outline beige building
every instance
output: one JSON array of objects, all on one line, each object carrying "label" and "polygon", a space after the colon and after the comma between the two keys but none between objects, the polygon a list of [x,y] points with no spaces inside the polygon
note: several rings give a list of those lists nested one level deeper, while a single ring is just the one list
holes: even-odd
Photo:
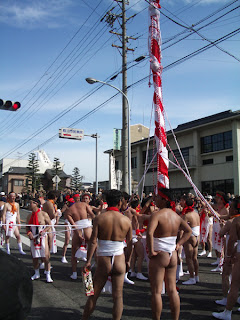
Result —
[{"label": "beige building", "polygon": [[[193,181],[200,191],[212,194],[219,190],[236,194],[240,194],[239,175],[240,177],[240,110],[233,112],[227,109],[227,111],[216,114],[179,125],[174,131],[189,171]],[[142,183],[139,184],[143,177],[145,166],[148,138],[147,137],[131,143],[132,184],[133,190],[141,194],[142,188]],[[174,189],[175,194],[178,195],[194,190],[181,171],[172,164],[169,165],[169,172],[170,188]],[[144,193],[152,192],[157,180],[157,164],[155,159],[150,166],[145,176]],[[172,132],[167,132],[168,143],[173,151],[176,158],[183,168],[183,162],[174,139]],[[150,136],[147,165],[151,162],[156,151],[156,147],[154,138]],[[109,149],[108,153],[114,155],[115,161],[115,168],[121,170],[121,151],[110,151]],[[173,155],[169,151],[169,159],[173,161]],[[110,171],[110,179],[112,178]]]}]

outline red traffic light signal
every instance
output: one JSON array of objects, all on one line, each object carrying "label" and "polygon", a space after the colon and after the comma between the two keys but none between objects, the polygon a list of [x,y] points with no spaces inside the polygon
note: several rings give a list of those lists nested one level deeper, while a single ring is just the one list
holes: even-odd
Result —
[{"label": "red traffic light signal", "polygon": [[13,102],[9,100],[5,101],[1,99],[0,100],[0,110],[14,111],[18,110],[21,106],[22,105],[18,102]]}]

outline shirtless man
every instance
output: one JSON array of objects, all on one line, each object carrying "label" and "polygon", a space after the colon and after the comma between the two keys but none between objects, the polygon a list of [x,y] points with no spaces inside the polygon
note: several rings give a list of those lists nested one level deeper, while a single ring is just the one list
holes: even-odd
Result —
[{"label": "shirtless man", "polygon": [[194,205],[193,200],[189,198],[189,199],[186,200],[185,206],[182,211],[182,217],[185,222],[190,226],[192,230],[192,234],[190,238],[184,243],[184,248],[186,259],[186,261],[190,275],[190,279],[182,283],[182,284],[187,285],[195,284],[200,281],[199,280],[198,272],[199,266],[197,258],[198,251],[198,247],[200,232],[200,219],[199,215],[194,209]]},{"label": "shirtless man", "polygon": [[[142,266],[144,258],[144,249],[143,244],[141,240],[142,236],[141,231],[139,227],[138,216],[136,209],[139,203],[139,199],[135,199],[130,202],[130,206],[126,212],[123,214],[125,215],[129,218],[132,224],[132,228],[134,244],[133,252],[131,260],[131,270],[130,277],[135,277],[141,280],[148,280],[148,278],[143,275],[142,272]],[[135,273],[135,266],[137,260],[137,273]]]},{"label": "shirtless man", "polygon": [[83,241],[89,242],[92,231],[92,221],[87,218],[89,217],[94,220],[95,216],[90,207],[86,202],[76,202],[67,210],[66,217],[71,224],[75,228],[72,228],[73,232],[72,243],[72,251],[71,255],[72,269],[73,272],[71,276],[70,275],[71,279],[76,280],[77,278],[77,260],[75,256],[76,252],[80,248]]},{"label": "shirtless man", "polygon": [[[231,287],[227,297],[227,304],[225,309],[223,312],[219,313],[214,312],[212,315],[218,319],[231,320],[232,310],[235,304],[238,299],[238,294],[240,286],[240,271],[239,273],[240,267],[240,197],[233,199],[229,210],[234,212],[231,214],[236,216],[233,221],[231,227],[229,234],[229,239],[227,247],[227,253],[225,257],[225,261],[227,262],[231,259],[233,264],[232,274],[232,278]],[[237,249],[235,254],[234,246],[237,241]]]},{"label": "shirtless man", "polygon": [[90,205],[90,204],[91,200],[91,197],[89,193],[84,193],[82,196],[82,200],[80,201],[85,202],[88,204],[89,204],[91,208],[93,212],[97,215],[98,215],[102,212],[103,206],[103,201],[100,201],[100,205],[97,207],[96,207],[92,205]]},{"label": "shirtless man", "polygon": [[[213,218],[212,214],[210,210],[205,202],[201,201],[202,206],[202,210],[200,215],[200,219],[201,231],[200,240],[202,248],[202,252],[197,255],[202,256],[203,256],[207,254],[207,257],[210,258],[212,257],[212,236],[213,222]],[[205,198],[210,205],[212,205],[211,200],[212,202],[212,196],[208,194]],[[205,245],[206,241],[208,245],[208,250],[209,252],[208,255],[205,249],[206,247]]]},{"label": "shirtless man", "polygon": [[[170,208],[171,198],[169,189],[158,189],[158,194],[154,198],[156,206],[161,210],[155,210],[151,216],[148,226],[147,233],[147,243],[150,261],[149,262],[149,273],[152,295],[152,317],[159,320],[162,312],[162,300],[161,295],[163,283],[163,280],[165,280],[167,292],[170,299],[170,304],[172,316],[172,319],[176,320],[179,319],[180,307],[180,301],[178,293],[176,289],[177,249],[189,239],[192,233],[191,229],[185,221],[175,212]],[[182,236],[176,244],[176,242],[178,231],[179,229],[184,231]]]},{"label": "shirtless man", "polygon": [[[93,230],[88,250],[87,259],[85,266],[85,270],[91,268],[91,261],[96,248],[98,245],[97,254],[97,267],[93,278],[94,286],[94,295],[89,297],[85,306],[82,320],[88,319],[94,310],[97,300],[107,280],[109,275],[111,275],[112,281],[113,310],[112,313],[114,320],[120,320],[123,309],[123,302],[122,293],[125,273],[129,268],[131,252],[132,252],[132,230],[130,220],[119,212],[122,204],[122,193],[117,190],[110,190],[106,196],[108,206],[107,211],[97,216],[94,220]],[[123,249],[124,245],[123,242],[126,238],[127,247],[125,255]]]},{"label": "shirtless man", "polygon": [[[21,239],[19,231],[21,227],[20,228],[20,219],[19,204],[15,202],[16,196],[15,192],[10,192],[8,196],[8,200],[3,209],[3,216],[2,220],[4,225],[3,226],[6,236],[6,249],[8,254],[10,254],[10,247],[9,238],[15,236],[17,240],[19,251],[23,255],[27,254],[23,251],[22,246]],[[17,223],[19,226],[16,226]]]},{"label": "shirtless man", "polygon": [[[227,297],[229,290],[231,281],[230,277],[232,273],[232,267],[233,267],[232,263],[232,259],[224,259],[222,277],[222,285],[223,299],[214,301],[218,304],[226,306],[227,302]],[[226,253],[229,237],[229,234],[231,227],[233,221],[236,215],[236,213],[234,209],[234,205],[231,205],[229,211],[229,220],[223,225],[222,221],[220,224],[221,225],[221,229],[219,233],[220,237],[222,237],[226,236],[226,240],[225,253]]]},{"label": "shirtless man", "polygon": [[[39,265],[38,261],[41,257],[45,265],[46,282],[50,283],[54,281],[51,279],[50,270],[50,261],[49,263],[50,256],[47,236],[46,232],[51,232],[52,228],[51,227],[51,222],[48,214],[40,209],[41,203],[39,199],[35,199],[30,201],[30,209],[32,213],[28,215],[26,222],[27,225],[34,225],[32,226],[27,226],[26,231],[28,236],[31,241],[31,253],[33,261],[33,266],[36,273],[30,278],[33,280],[40,278]],[[46,227],[45,229],[45,225],[49,225]]]},{"label": "shirtless man", "polygon": [[61,262],[64,263],[68,263],[67,258],[66,260],[66,255],[68,244],[69,246],[70,239],[72,235],[72,227],[70,223],[67,218],[67,212],[68,208],[72,206],[75,202],[73,198],[68,198],[68,200],[64,205],[61,210],[64,215],[65,235],[65,239],[63,247],[62,254]]},{"label": "shirtless man", "polygon": [[80,194],[76,193],[78,194],[74,194],[73,197],[74,201],[76,202],[80,202]]},{"label": "shirtless man", "polygon": [[2,223],[3,209],[6,202],[7,201],[3,201],[6,199],[3,199],[3,197],[5,193],[3,192],[1,192],[0,197],[0,228],[2,227]]},{"label": "shirtless man", "polygon": [[[215,271],[220,272],[222,271],[222,267],[220,265],[220,261],[222,245],[223,240],[220,236],[219,234],[220,230],[221,229],[219,220],[215,219],[214,217],[212,240],[213,249],[215,249],[217,260],[214,262],[210,264],[212,265],[216,265],[218,266],[210,271]],[[215,198],[216,202],[216,211],[217,215],[221,218],[228,216],[228,197],[222,192],[217,190]]]},{"label": "shirtless man", "polygon": [[57,224],[58,216],[57,207],[55,203],[56,203],[57,197],[56,193],[54,191],[50,191],[47,195],[47,200],[44,204],[43,203],[42,210],[48,214],[51,221],[52,228],[52,232],[54,233],[49,233],[48,236],[48,241],[50,252],[51,253],[57,253],[56,237],[54,224]]},{"label": "shirtless man", "polygon": [[6,194],[3,192],[1,192],[0,197],[0,245],[4,244],[3,243],[3,236],[4,238],[3,233],[2,224],[3,210],[5,203],[5,201],[3,201],[2,196]]}]

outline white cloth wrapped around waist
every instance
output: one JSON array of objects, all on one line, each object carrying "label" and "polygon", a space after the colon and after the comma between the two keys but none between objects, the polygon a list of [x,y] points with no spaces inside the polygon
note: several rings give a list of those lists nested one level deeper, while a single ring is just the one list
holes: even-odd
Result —
[{"label": "white cloth wrapped around waist", "polygon": [[98,256],[117,256],[123,254],[124,250],[123,251],[124,245],[125,244],[121,241],[102,240],[98,240],[98,244],[97,253]]},{"label": "white cloth wrapped around waist", "polygon": [[65,222],[71,229],[72,226],[70,222],[66,219],[65,218]]},{"label": "white cloth wrapped around waist", "polygon": [[153,241],[153,247],[154,251],[161,251],[168,252],[171,256],[173,251],[174,252],[176,248],[176,241],[177,237],[175,236],[170,236],[172,237],[167,237],[155,238],[154,236]]},{"label": "white cloth wrapped around waist", "polygon": [[192,230],[192,235],[196,237],[198,237],[200,234],[200,226],[196,226],[191,228]]},{"label": "white cloth wrapped around waist", "polygon": [[237,240],[237,252],[240,253],[240,240]]},{"label": "white cloth wrapped around waist", "polygon": [[76,225],[76,229],[82,229],[90,227],[92,227],[92,221],[87,219],[83,219],[75,222]]}]

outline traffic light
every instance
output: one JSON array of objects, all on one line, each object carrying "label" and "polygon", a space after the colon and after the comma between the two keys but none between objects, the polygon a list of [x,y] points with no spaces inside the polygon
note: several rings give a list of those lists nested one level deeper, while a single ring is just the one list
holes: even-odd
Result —
[{"label": "traffic light", "polygon": [[14,111],[18,110],[21,106],[20,102],[13,102],[9,100],[5,101],[1,99],[0,100],[0,110]]}]

